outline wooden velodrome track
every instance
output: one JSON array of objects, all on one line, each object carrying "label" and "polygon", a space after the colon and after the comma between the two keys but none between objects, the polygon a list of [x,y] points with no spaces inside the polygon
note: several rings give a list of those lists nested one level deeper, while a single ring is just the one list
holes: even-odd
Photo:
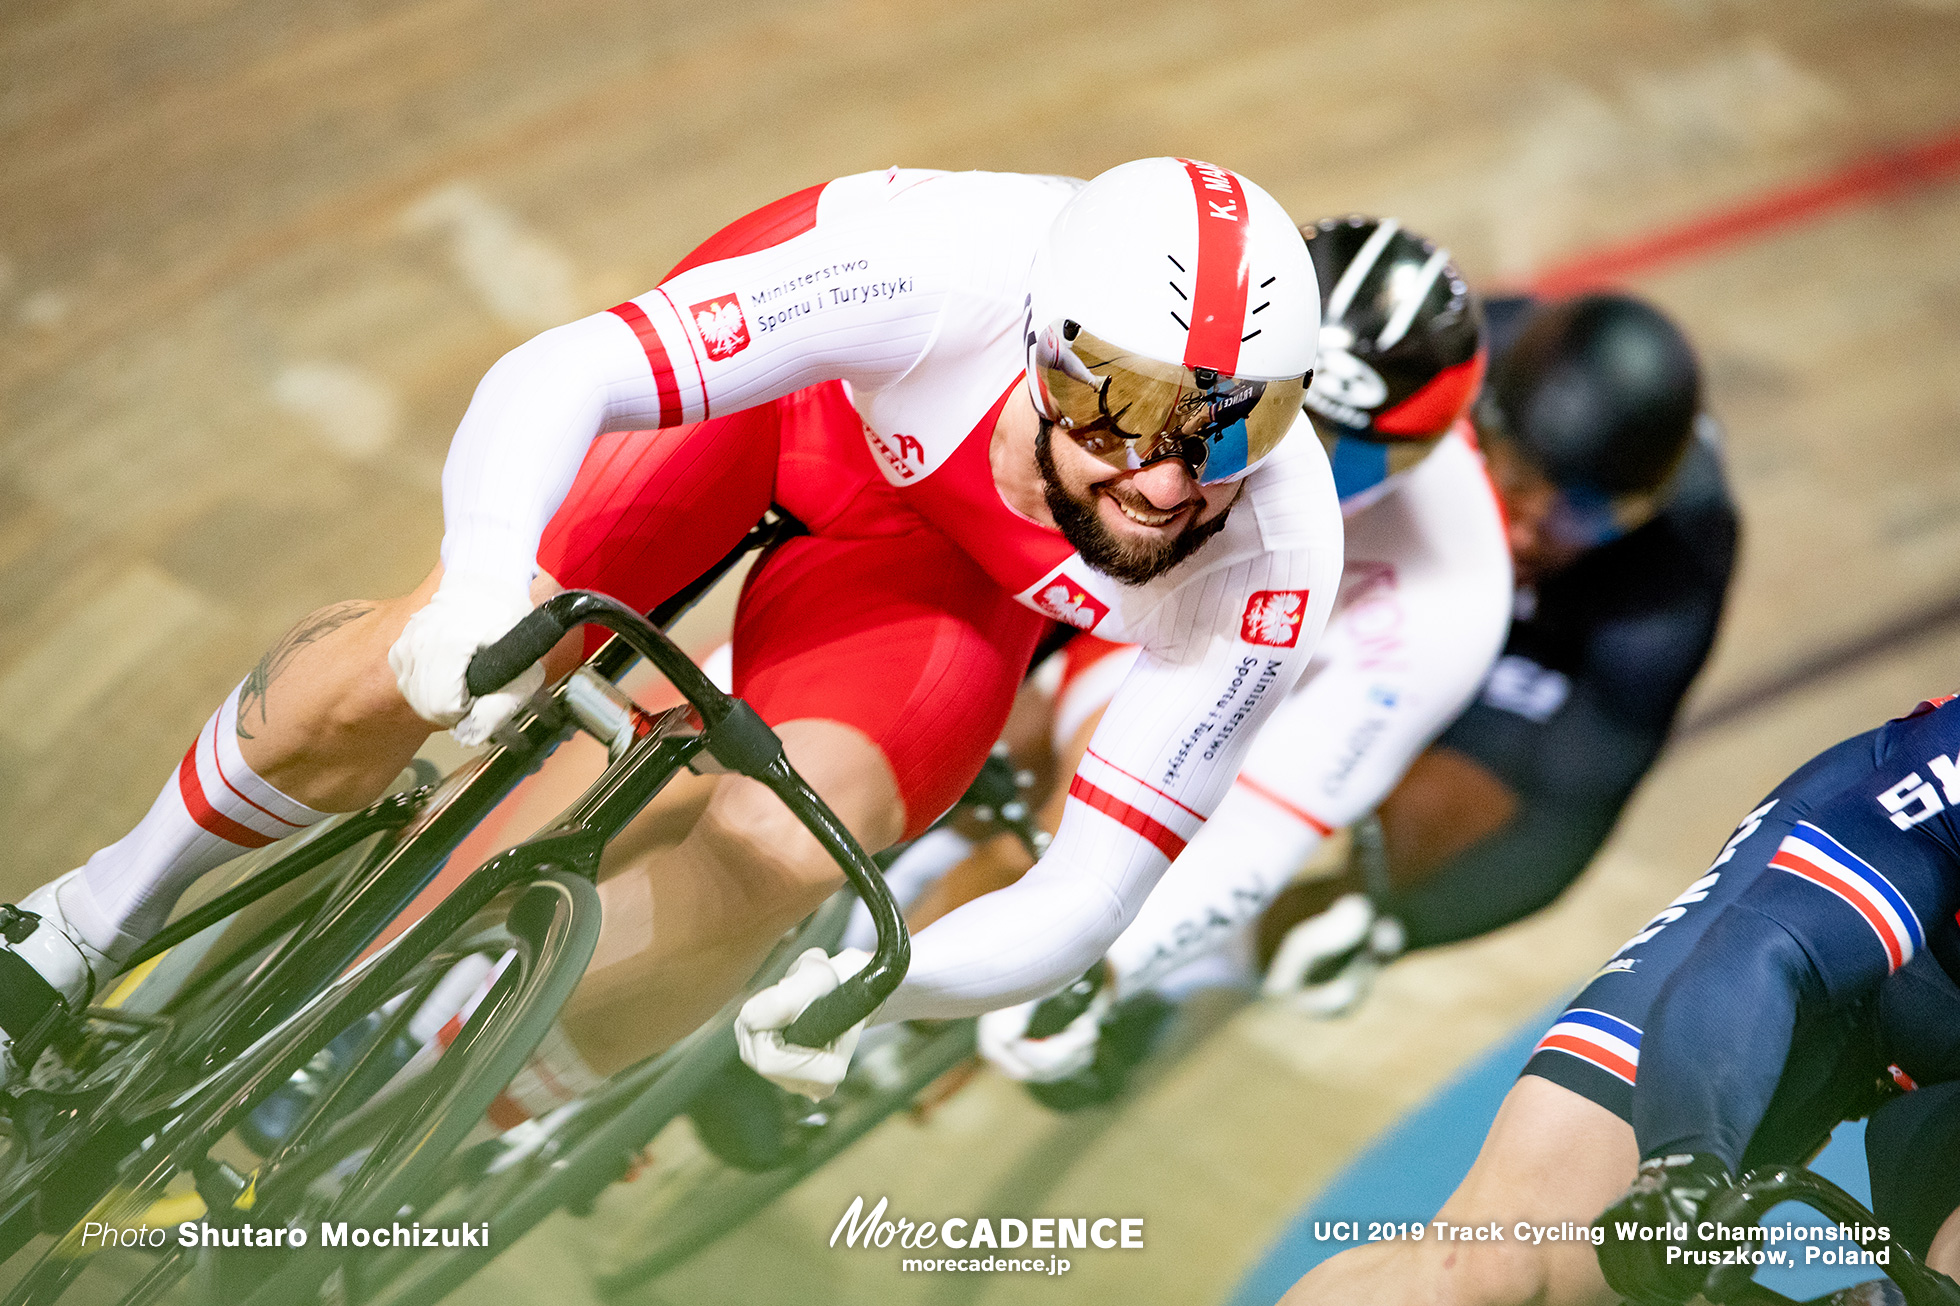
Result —
[{"label": "wooden velodrome track", "polygon": [[[1671,3],[1373,0],[1063,6],[1025,0],[929,5],[857,0],[706,6],[626,1],[15,0],[0,18],[0,836],[7,898],[67,868],[135,821],[207,712],[286,625],[321,602],[404,590],[430,565],[440,528],[436,479],[452,426],[489,362],[535,330],[637,294],[721,221],[819,179],[892,163],[1088,174],[1131,156],[1177,152],[1220,161],[1259,179],[1302,219],[1351,210],[1389,212],[1451,246],[1474,281],[1495,285],[1823,174],[1872,151],[1960,130],[1960,6],[1949,0],[1675,0]],[[1834,666],[1677,743],[1582,886],[1546,916],[1489,939],[1398,964],[1361,1015],[1330,1026],[1249,1010],[1121,1111],[1061,1121],[984,1077],[923,1123],[895,1121],[739,1235],[631,1301],[684,1303],[1218,1302],[1286,1218],[1362,1144],[1471,1056],[1576,982],[1704,861],[1748,802],[1814,749],[1960,681],[1960,625],[1917,619],[1960,593],[1960,185],[1925,187],[1725,240],[1632,278],[1687,325],[1703,349],[1748,533],[1725,634],[1695,701],[1704,710],[1893,622],[1906,632],[1876,656]],[[1147,1250],[1084,1254],[1066,1278],[900,1274],[897,1253],[826,1250],[837,1215],[857,1193],[916,1215],[1141,1214]],[[492,1272],[511,1299],[574,1303],[633,1234],[634,1191],[616,1188],[591,1222],[557,1221]]]}]

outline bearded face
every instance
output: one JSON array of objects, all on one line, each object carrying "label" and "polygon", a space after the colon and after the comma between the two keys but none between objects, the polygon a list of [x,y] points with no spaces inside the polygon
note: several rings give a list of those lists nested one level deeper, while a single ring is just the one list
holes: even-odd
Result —
[{"label": "bearded face", "polygon": [[[1121,478],[1070,485],[1070,479],[1058,466],[1053,444],[1054,424],[1044,419],[1036,435],[1035,453],[1046,503],[1064,537],[1090,566],[1128,585],[1142,585],[1174,568],[1225,527],[1229,506],[1206,521],[1198,513],[1167,513],[1155,507],[1138,491]],[[1120,538],[1100,517],[1098,499],[1110,497],[1125,516],[1146,526],[1160,518],[1167,519],[1163,529]]]}]

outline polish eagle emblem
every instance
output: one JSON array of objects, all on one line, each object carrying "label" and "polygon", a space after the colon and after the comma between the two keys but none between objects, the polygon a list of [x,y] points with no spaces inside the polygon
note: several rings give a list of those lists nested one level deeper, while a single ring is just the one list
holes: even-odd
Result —
[{"label": "polish eagle emblem", "polygon": [[731,294],[692,305],[689,311],[705,346],[709,360],[722,361],[738,353],[750,344],[750,334],[737,297]]},{"label": "polish eagle emblem", "polygon": [[1086,630],[1092,630],[1108,612],[1108,608],[1081,588],[1072,586],[1065,578],[1059,578],[1035,594],[1033,606],[1053,619]]},{"label": "polish eagle emblem", "polygon": [[1241,639],[1247,643],[1279,647],[1292,647],[1297,643],[1306,608],[1308,590],[1294,591],[1259,591],[1250,596],[1242,618]]}]

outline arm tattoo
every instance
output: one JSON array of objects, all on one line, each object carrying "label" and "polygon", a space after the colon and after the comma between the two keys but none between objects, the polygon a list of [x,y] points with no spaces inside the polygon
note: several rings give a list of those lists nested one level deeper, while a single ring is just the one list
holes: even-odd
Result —
[{"label": "arm tattoo", "polygon": [[323,608],[305,617],[270,649],[247,676],[240,687],[235,731],[241,739],[255,738],[246,727],[248,714],[255,706],[261,726],[266,725],[266,694],[270,685],[302,649],[347,624],[374,611],[374,605],[358,601],[348,601]]}]

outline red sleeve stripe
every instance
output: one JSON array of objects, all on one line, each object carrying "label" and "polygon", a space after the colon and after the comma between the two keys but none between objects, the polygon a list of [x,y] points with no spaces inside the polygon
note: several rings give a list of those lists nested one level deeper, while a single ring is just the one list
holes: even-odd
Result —
[{"label": "red sleeve stripe", "polygon": [[660,406],[660,427],[678,426],[683,420],[679,391],[665,347],[657,332],[640,306],[630,300],[609,310],[633,330],[646,356],[656,383]]},{"label": "red sleeve stripe", "polygon": [[1333,833],[1333,827],[1319,819],[1282,796],[1242,774],[1234,782],[1325,836]]},{"label": "red sleeve stripe", "polygon": [[1124,825],[1153,845],[1169,859],[1174,861],[1185,848],[1187,842],[1167,827],[1135,808],[1077,775],[1070,781],[1069,795]]},{"label": "red sleeve stripe", "polygon": [[[1116,765],[1090,748],[1086,753],[1104,766],[1164,799],[1201,821],[1206,819],[1203,814],[1176,799],[1162,790]],[[1093,636],[1078,636],[1071,644],[1095,639]]]},{"label": "red sleeve stripe", "polygon": [[1196,208],[1199,237],[1190,324],[1184,360],[1186,367],[1207,367],[1227,375],[1236,374],[1248,296],[1248,214],[1245,196],[1236,175],[1215,165],[1180,159],[1191,181]]},{"label": "red sleeve stripe", "polygon": [[702,410],[700,420],[706,421],[711,415],[704,372],[699,352],[695,347],[694,336],[690,329],[691,325],[663,286],[656,290],[667,303],[676,320],[681,323],[683,338],[686,342],[694,365],[701,394]]},{"label": "red sleeve stripe", "polygon": [[257,849],[274,842],[273,837],[259,833],[218,812],[208,801],[198,774],[195,755],[196,747],[195,741],[183,758],[178,775],[181,798],[192,819],[207,832],[245,849]]}]

